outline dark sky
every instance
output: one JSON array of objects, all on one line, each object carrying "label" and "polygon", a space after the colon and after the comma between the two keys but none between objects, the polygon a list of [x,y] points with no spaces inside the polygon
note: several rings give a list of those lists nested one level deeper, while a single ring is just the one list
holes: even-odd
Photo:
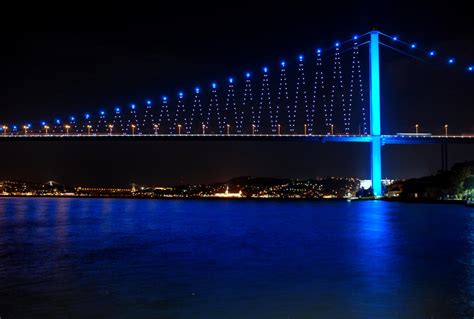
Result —
[{"label": "dark sky", "polygon": [[[366,32],[374,28],[454,55],[460,61],[474,62],[474,21],[471,10],[461,5],[386,1],[345,3],[341,1],[271,2],[222,1],[218,3],[195,2],[191,5],[181,2],[163,5],[156,2],[151,6],[80,4],[63,7],[42,5],[25,12],[23,7],[4,11],[0,31],[2,47],[0,54],[0,122],[23,122],[41,118],[47,115],[67,115],[114,105],[159,98],[164,94],[173,94],[179,88],[186,89],[250,69],[257,69],[267,63],[343,39]],[[292,177],[345,176],[369,177],[368,145],[324,145],[304,143],[208,142],[162,142],[26,143],[0,143],[1,164],[0,179],[18,179],[36,181],[55,180],[70,184],[94,185],[139,183],[156,184],[218,181],[241,175],[279,176]],[[459,67],[452,70],[445,67],[416,62],[382,50],[382,86],[383,132],[390,133],[411,131],[414,123],[419,123],[427,131],[440,134],[443,123],[449,123],[451,132],[474,132],[473,88],[474,78]],[[396,178],[433,174],[440,168],[440,146],[385,146],[384,151],[384,177]],[[474,159],[474,146],[450,146],[450,162]]]}]

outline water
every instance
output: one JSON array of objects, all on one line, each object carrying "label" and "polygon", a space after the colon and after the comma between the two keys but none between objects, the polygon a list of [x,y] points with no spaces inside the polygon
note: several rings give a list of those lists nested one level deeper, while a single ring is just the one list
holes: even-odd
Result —
[{"label": "water", "polygon": [[365,201],[342,202],[280,201],[214,201],[83,199],[56,199],[0,198],[0,318],[337,318],[472,318],[474,314],[474,209],[457,205],[411,204]]}]

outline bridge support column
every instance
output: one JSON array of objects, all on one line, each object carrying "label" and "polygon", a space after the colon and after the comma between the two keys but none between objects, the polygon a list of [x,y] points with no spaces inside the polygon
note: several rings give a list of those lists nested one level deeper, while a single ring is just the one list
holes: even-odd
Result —
[{"label": "bridge support column", "polygon": [[370,133],[372,138],[371,141],[371,171],[372,187],[374,196],[383,196],[382,183],[382,171],[381,142],[381,126],[380,103],[380,77],[379,54],[379,31],[372,31],[370,34],[369,61],[370,69]]}]

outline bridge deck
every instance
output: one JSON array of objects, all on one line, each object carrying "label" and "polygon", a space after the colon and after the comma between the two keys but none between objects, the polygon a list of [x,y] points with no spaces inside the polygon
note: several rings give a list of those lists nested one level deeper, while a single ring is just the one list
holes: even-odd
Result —
[{"label": "bridge deck", "polygon": [[[372,137],[368,135],[314,135],[292,134],[282,134],[278,135],[272,134],[134,134],[73,134],[9,134],[7,135],[0,135],[0,142],[39,141],[302,141],[326,143],[355,143],[353,142],[367,143],[371,141]],[[455,144],[474,143],[474,136],[448,135],[417,135],[381,135],[382,144]]]}]

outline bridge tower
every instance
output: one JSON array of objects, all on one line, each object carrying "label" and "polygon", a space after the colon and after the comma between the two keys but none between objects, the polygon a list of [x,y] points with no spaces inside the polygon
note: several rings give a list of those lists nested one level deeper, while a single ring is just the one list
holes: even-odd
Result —
[{"label": "bridge tower", "polygon": [[371,146],[371,175],[373,192],[376,197],[382,195],[382,172],[381,143],[381,124],[380,101],[380,76],[379,53],[379,31],[372,31],[370,34],[369,54],[370,76],[370,124]]}]

